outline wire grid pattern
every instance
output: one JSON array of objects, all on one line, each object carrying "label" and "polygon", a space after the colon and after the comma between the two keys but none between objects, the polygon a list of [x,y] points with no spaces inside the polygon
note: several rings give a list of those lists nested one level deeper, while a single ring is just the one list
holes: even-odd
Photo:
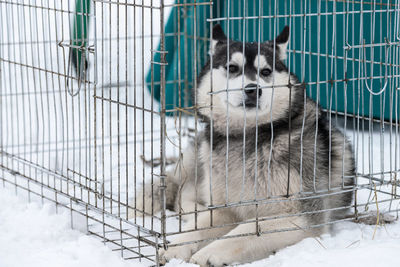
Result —
[{"label": "wire grid pattern", "polygon": [[[5,186],[14,186],[17,192],[27,192],[27,197],[51,201],[71,211],[71,226],[81,217],[85,219],[88,232],[101,238],[126,259],[138,259],[150,264],[159,264],[157,248],[168,245],[169,238],[184,231],[182,227],[184,214],[196,217],[201,213],[241,206],[254,206],[277,202],[325,197],[355,190],[356,202],[352,207],[358,217],[357,207],[363,208],[381,203],[383,212],[396,212],[398,208],[397,178],[400,166],[399,97],[400,0],[384,1],[255,1],[251,11],[248,1],[214,1],[90,0],[91,12],[80,13],[75,10],[75,0],[0,0],[0,178]],[[292,27],[287,65],[307,87],[309,94],[321,102],[325,100],[329,120],[340,124],[354,147],[357,167],[356,186],[349,188],[341,187],[323,191],[303,192],[290,196],[269,196],[236,202],[227,201],[224,205],[210,205],[205,211],[193,206],[193,211],[175,214],[165,211],[147,213],[133,202],[145,189],[142,184],[160,180],[150,189],[160,193],[161,206],[165,207],[166,171],[171,159],[179,159],[186,145],[193,139],[197,150],[196,136],[203,130],[198,117],[196,99],[191,107],[187,105],[190,92],[197,89],[196,78],[206,59],[212,26],[221,22],[225,27],[228,38],[237,31],[246,40],[252,30],[257,42],[273,39],[286,24]],[[91,32],[85,46],[75,47],[71,38],[76,15],[89,23]],[[166,66],[170,64],[164,42],[172,37],[178,52],[178,67],[171,77],[166,75]],[[73,68],[71,55],[73,48],[82,52],[85,66],[81,74]],[[280,217],[256,217],[236,224],[254,224],[255,231],[244,235],[257,235],[270,233],[257,231],[259,222]],[[174,86],[178,101],[171,107],[165,104],[167,84]],[[175,18],[174,33],[163,32],[168,14]],[[368,19],[370,31],[381,33],[367,40],[362,21]],[[374,98],[379,100],[380,117],[374,116]],[[383,110],[388,97],[390,105],[389,118],[385,118]],[[160,102],[154,101],[155,85],[160,87]],[[312,31],[317,31],[321,41],[312,40]],[[224,16],[212,17],[214,7],[221,15],[224,8]],[[209,94],[215,95],[223,92],[214,87]],[[346,107],[340,111],[337,102],[344,101]],[[363,201],[356,197],[364,191],[367,197]],[[312,72],[312,65],[327,71]],[[206,30],[197,22],[207,13],[203,20]],[[150,84],[145,77],[147,69],[151,74]],[[351,103],[354,108],[351,113],[346,106]],[[190,64],[192,73],[183,72]],[[342,28],[336,28],[338,21],[342,21]],[[227,226],[210,224],[209,228]],[[192,25],[178,23],[183,19]],[[230,87],[227,91],[244,90]],[[270,29],[263,29],[266,20]],[[202,230],[196,226],[189,231]],[[127,218],[131,211],[134,218]],[[241,7],[237,16],[238,2]],[[183,171],[177,168],[178,176]]]}]

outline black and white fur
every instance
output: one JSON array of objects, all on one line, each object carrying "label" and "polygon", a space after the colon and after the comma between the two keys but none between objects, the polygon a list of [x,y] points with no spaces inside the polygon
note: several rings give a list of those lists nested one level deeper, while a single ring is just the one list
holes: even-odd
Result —
[{"label": "black and white fur", "polygon": [[[286,26],[275,40],[262,43],[245,43],[244,52],[242,42],[228,41],[219,24],[213,30],[213,40],[211,45],[212,73],[208,62],[199,76],[196,97],[199,113],[204,117],[205,129],[197,138],[198,150],[197,188],[195,188],[195,150],[193,146],[189,146],[179,164],[182,171],[181,180],[177,178],[176,172],[171,172],[167,179],[167,207],[184,212],[193,211],[196,202],[198,210],[206,210],[212,193],[213,206],[232,203],[257,199],[264,199],[268,196],[280,196],[291,195],[342,187],[342,177],[354,175],[354,160],[350,145],[342,134],[334,126],[330,129],[328,121],[315,102],[305,96],[305,90],[294,74],[289,73],[284,63],[290,30]],[[286,229],[299,229],[260,235],[253,235],[237,238],[229,238],[174,247],[159,252],[164,262],[175,257],[204,266],[219,266],[236,263],[245,263],[264,258],[276,251],[310,236],[316,236],[328,230],[327,226],[312,228],[307,226],[321,224],[346,216],[347,209],[335,211],[318,212],[307,215],[260,221],[258,231],[265,232]],[[172,243],[178,243],[244,234],[255,233],[255,223],[243,224],[233,224],[257,218],[294,214],[348,206],[352,203],[352,192],[311,199],[279,202],[259,205],[257,211],[255,205],[219,209],[213,210],[213,225],[231,225],[200,231],[195,231],[178,235]],[[197,228],[210,227],[210,212],[202,212],[197,215]],[[188,215],[184,230],[193,229],[196,223],[194,215]],[[145,211],[151,207],[151,196],[145,196]],[[160,209],[157,193],[153,206],[155,212]],[[345,179],[344,187],[354,185],[351,179]],[[226,152],[228,154],[228,175],[226,180]],[[146,185],[146,192],[151,192],[150,185]],[[210,168],[212,172],[212,183],[210,188]],[[229,139],[229,150],[227,150],[227,135]],[[301,169],[301,143],[303,144]],[[213,97],[209,94],[211,90],[216,93]],[[245,168],[245,178],[243,182],[243,168]],[[290,179],[288,191],[288,175],[290,171]],[[212,154],[212,169],[209,161]],[[243,153],[245,157],[245,166],[243,166]],[[229,191],[226,196],[226,182]],[[137,202],[139,209],[143,202]],[[213,144],[209,144],[212,136]],[[291,129],[289,136],[289,121]]]}]

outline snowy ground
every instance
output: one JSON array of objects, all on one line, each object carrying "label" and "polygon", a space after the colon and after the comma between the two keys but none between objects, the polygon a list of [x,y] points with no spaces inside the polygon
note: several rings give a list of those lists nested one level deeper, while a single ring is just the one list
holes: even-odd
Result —
[{"label": "snowy ground", "polygon": [[0,267],[16,267],[29,266],[34,267],[38,266],[42,267],[83,266],[94,266],[98,267],[105,266],[121,267],[126,266],[141,266],[140,264],[129,261],[122,260],[117,253],[112,252],[109,248],[103,245],[100,241],[77,230],[72,230],[70,226],[70,218],[68,212],[63,210],[60,214],[55,214],[54,205],[47,203],[41,205],[36,202],[29,203],[21,195],[15,196],[15,192],[11,189],[0,187],[0,201],[1,205],[0,214]]},{"label": "snowy ground", "polygon": [[[133,260],[125,261],[120,258],[118,253],[112,251],[98,240],[79,231],[71,229],[69,213],[65,211],[55,215],[54,205],[46,203],[42,205],[36,202],[29,203],[21,195],[15,196],[14,190],[10,187],[0,187],[0,202],[3,206],[0,210],[0,267],[20,267],[24,266],[37,267],[63,267],[86,266],[107,267],[111,266],[115,267],[124,266],[138,267],[145,266]],[[297,244],[284,249],[264,260],[244,265],[253,267],[270,266],[342,266],[374,266],[398,266],[400,262],[398,254],[400,247],[400,222],[378,227],[374,236],[375,226],[368,226],[349,222],[337,224],[333,235],[327,234],[317,239],[309,238]],[[181,267],[196,266],[190,264],[182,263],[178,260],[174,260],[166,266],[170,267],[177,266]]]}]

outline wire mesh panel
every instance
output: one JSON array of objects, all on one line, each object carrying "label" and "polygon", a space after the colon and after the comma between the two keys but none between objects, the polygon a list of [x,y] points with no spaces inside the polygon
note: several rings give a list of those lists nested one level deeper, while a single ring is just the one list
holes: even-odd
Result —
[{"label": "wire mesh panel", "polygon": [[[295,237],[297,230],[318,232],[335,222],[371,216],[365,212],[380,203],[380,212],[398,212],[397,177],[398,167],[398,103],[398,5],[396,1],[370,2],[366,3],[350,1],[215,1],[210,14],[209,44],[216,46],[208,62],[197,79],[192,79],[192,106],[187,107],[180,97],[175,98],[176,118],[189,111],[197,122],[205,122],[205,129],[195,128],[192,148],[182,154],[170,177],[177,185],[175,209],[177,214],[169,215],[179,220],[179,231],[167,231],[172,241],[169,245],[172,252],[165,251],[165,259],[178,257],[200,263],[197,259],[207,253],[217,253],[219,247],[235,247],[232,242],[245,242],[248,236],[271,235],[271,241],[275,233],[281,233],[281,239],[290,239],[282,232],[291,231]],[[251,67],[246,65],[248,60],[255,61],[256,56],[266,56],[264,51],[280,45],[279,34],[286,24],[290,27],[290,40],[287,47],[288,55],[283,57],[287,70],[275,60],[282,55],[270,53],[268,72],[279,72],[269,80],[262,77],[263,68],[256,66],[251,80]],[[192,41],[193,53],[197,53],[190,69],[198,75],[201,69],[197,65],[203,55],[201,37]],[[204,28],[196,16],[202,12],[194,8],[189,12],[193,28],[187,31],[201,33]],[[246,103],[251,89],[257,89],[257,112],[247,109]],[[213,38],[212,25],[221,24],[226,36]],[[283,72],[292,73],[298,77],[281,78]],[[304,94],[296,97],[296,87],[304,88]],[[234,238],[230,243],[221,240]],[[268,99],[262,99],[263,94],[268,94]],[[185,256],[185,246],[190,252]],[[322,112],[315,105],[322,105]],[[178,57],[183,50],[177,49]],[[225,248],[221,254],[230,252]],[[292,208],[298,204],[303,208]],[[351,197],[354,202],[345,201]],[[181,226],[182,219],[187,223]]]},{"label": "wire mesh panel", "polygon": [[[2,169],[14,172],[27,179],[28,190],[31,183],[40,186],[40,195],[45,188],[54,189],[81,200],[89,200],[89,192],[95,193],[94,189],[97,182],[90,178],[91,147],[92,119],[90,96],[95,84],[94,71],[88,69],[82,79],[77,79],[70,66],[72,60],[69,51],[72,46],[67,40],[69,35],[70,15],[74,14],[72,4],[66,1],[58,3],[47,1],[1,1],[1,49],[2,89],[1,94],[2,126]],[[94,59],[94,47],[79,48],[90,60]],[[85,20],[93,15],[85,14]],[[78,168],[70,168],[76,164]]]},{"label": "wire mesh panel", "polygon": [[[139,258],[154,263],[160,228],[160,217],[136,208],[131,200],[140,192],[143,181],[161,174],[165,149],[161,149],[162,142],[161,125],[166,125],[162,118],[159,103],[153,101],[143,77],[151,65],[166,63],[152,61],[153,54],[164,53],[157,46],[161,36],[163,9],[158,1],[123,1],[44,1],[0,1],[1,41],[1,178],[4,184],[13,184],[18,192],[27,190],[29,198],[37,197],[53,201],[59,206],[70,209],[72,226],[81,228],[81,215],[85,218],[86,231],[102,238],[114,249],[119,250],[124,258]],[[158,161],[158,165],[145,164],[143,160]],[[128,220],[128,212],[133,213],[134,219]]]},{"label": "wire mesh panel", "polygon": [[[377,218],[386,213],[397,214],[399,202],[397,189],[400,162],[399,93],[400,2],[396,0],[367,1],[279,1],[101,0],[0,0],[0,178],[5,186],[11,186],[31,199],[48,200],[70,210],[72,227],[84,226],[86,231],[102,239],[126,259],[138,259],[150,265],[158,265],[173,256],[201,263],[194,255],[209,245],[225,242],[258,242],[278,235],[281,240],[320,234],[336,222],[370,217],[372,209]],[[180,255],[188,249],[191,255]]]}]

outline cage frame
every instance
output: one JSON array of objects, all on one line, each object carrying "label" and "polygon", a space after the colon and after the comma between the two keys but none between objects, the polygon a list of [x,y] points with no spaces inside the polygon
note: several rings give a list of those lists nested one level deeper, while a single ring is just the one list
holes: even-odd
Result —
[{"label": "cage frame", "polygon": [[[180,77],[177,81],[167,80],[166,72],[166,68],[169,63],[167,59],[166,38],[169,35],[165,33],[166,18],[167,8],[195,8],[199,7],[212,9],[213,2],[206,1],[193,3],[184,1],[180,1],[168,3],[164,0],[160,0],[159,3],[153,3],[147,4],[127,1],[91,0],[93,6],[92,11],[80,12],[73,11],[69,3],[75,1],[68,1],[67,9],[63,6],[59,7],[56,5],[51,7],[50,3],[42,1],[38,4],[32,4],[30,0],[2,0],[0,6],[5,6],[6,12],[0,11],[0,22],[6,21],[5,27],[7,34],[0,34],[0,107],[4,104],[5,108],[0,108],[0,120],[1,132],[5,132],[3,122],[10,125],[12,116],[6,110],[13,112],[14,110],[24,109],[24,103],[27,95],[33,94],[36,100],[39,95],[45,94],[49,95],[51,85],[58,82],[60,89],[52,92],[55,96],[58,92],[60,96],[59,103],[64,103],[61,94],[65,95],[65,107],[61,109],[61,112],[66,111],[66,125],[61,126],[68,128],[68,105],[68,101],[72,102],[72,110],[75,106],[81,112],[79,105],[74,103],[75,100],[67,100],[76,95],[84,94],[82,98],[93,99],[91,100],[78,100],[84,103],[84,108],[91,109],[85,116],[88,117],[83,118],[79,114],[79,119],[88,119],[85,130],[90,133],[82,138],[81,130],[79,130],[79,138],[71,140],[66,137],[66,139],[60,138],[63,142],[63,151],[72,142],[74,147],[76,143],[80,143],[78,150],[83,150],[87,157],[85,164],[94,164],[94,174],[92,174],[90,168],[85,170],[85,174],[81,172],[81,168],[73,169],[69,169],[62,171],[53,170],[47,166],[41,165],[38,160],[32,160],[32,148],[29,153],[24,141],[22,145],[19,140],[20,138],[20,126],[17,125],[18,136],[14,137],[9,134],[0,134],[0,160],[0,167],[1,171],[0,178],[4,186],[10,186],[14,187],[16,192],[22,190],[27,192],[29,202],[34,196],[44,201],[44,200],[54,202],[57,208],[64,208],[70,211],[71,215],[71,226],[74,227],[74,220],[78,214],[85,218],[87,232],[102,239],[116,250],[120,251],[122,257],[129,259],[147,260],[159,266],[160,262],[158,248],[164,248],[187,244],[169,244],[169,237],[186,232],[181,230],[182,216],[192,214],[196,215],[202,212],[211,212],[216,209],[224,209],[237,206],[242,206],[259,205],[276,202],[293,201],[309,198],[316,198],[331,194],[333,192],[320,192],[320,195],[315,195],[315,192],[308,192],[310,196],[304,196],[291,199],[284,196],[277,196],[274,198],[258,199],[254,201],[242,201],[239,203],[225,203],[225,205],[216,205],[207,207],[205,210],[195,210],[187,213],[167,214],[166,202],[167,170],[168,161],[167,148],[167,144],[171,138],[168,134],[168,113],[173,112],[178,112],[178,120],[182,120],[185,113],[192,112],[197,120],[196,107],[187,107],[180,105],[172,109],[168,107],[166,102],[167,88],[167,83],[176,83],[182,86]],[[111,9],[116,6],[119,13],[121,8],[127,12],[129,8],[134,10],[136,24],[136,12],[141,9],[143,22],[145,9],[150,11],[150,16],[152,25],[151,30],[153,31],[154,16],[153,12],[159,12],[159,19],[156,23],[159,27],[159,36],[151,31],[150,37],[151,41],[150,56],[151,63],[150,67],[152,75],[150,87],[153,88],[157,82],[160,87],[160,105],[159,110],[152,104],[150,108],[146,108],[142,102],[142,106],[136,104],[136,92],[135,95],[135,104],[129,103],[127,95],[124,101],[120,99],[120,87],[125,87],[125,93],[128,94],[128,78],[123,85],[120,80],[119,65],[117,69],[117,86],[118,90],[117,99],[113,99],[110,93],[108,98],[104,93],[104,83],[99,83],[102,78],[98,77],[102,70],[104,65],[104,58],[101,58],[102,62],[99,62],[99,54],[104,53],[105,46],[99,43],[109,41],[110,45],[109,49],[110,55],[112,47],[111,43],[114,38],[118,42],[117,54],[121,53],[119,43],[125,41],[125,55],[127,55],[128,45],[127,36],[121,38],[119,35],[121,31],[117,30],[118,37],[111,36],[111,29],[109,39],[103,37],[98,41],[96,29],[94,32],[94,37],[87,37],[84,43],[78,46],[71,40],[64,40],[64,36],[59,37],[56,33],[56,41],[52,40],[52,34],[48,33],[49,40],[44,36],[42,42],[57,46],[61,50],[52,51],[59,57],[64,58],[63,64],[65,69],[59,67],[58,71],[54,71],[53,66],[49,67],[45,62],[43,68],[39,59],[39,64],[35,65],[36,56],[32,55],[32,60],[30,65],[28,58],[19,51],[20,55],[19,61],[15,56],[16,50],[10,46],[14,46],[21,45],[28,49],[28,44],[27,37],[20,33],[17,38],[12,34],[15,34],[13,20],[22,18],[21,14],[26,14],[28,10],[29,18],[33,20],[36,18],[36,26],[38,29],[38,20],[36,12],[48,12],[47,17],[50,23],[50,13],[54,11],[54,17],[58,14],[69,16],[72,15],[85,19],[92,19],[95,26],[100,20],[103,26],[104,18],[104,7]],[[107,115],[111,116],[112,105],[118,105],[118,134],[116,137],[118,145],[118,156],[120,156],[120,145],[123,141],[119,140],[122,135],[119,128],[120,124],[119,119],[121,108],[127,112],[128,108],[135,110],[135,118],[137,117],[136,112],[141,110],[143,118],[142,129],[143,127],[142,136],[137,137],[135,132],[134,141],[136,150],[136,143],[139,142],[145,143],[145,112],[151,115],[151,144],[156,143],[154,135],[158,134],[159,145],[158,146],[159,157],[158,164],[155,164],[156,156],[151,156],[151,171],[157,166],[158,172],[152,171],[150,174],[151,184],[157,176],[160,182],[154,189],[160,191],[160,196],[161,214],[146,214],[144,211],[130,205],[128,191],[128,182],[125,186],[126,194],[124,195],[119,194],[115,200],[112,190],[112,184],[110,187],[111,193],[107,192],[105,179],[101,180],[97,173],[99,161],[104,160],[104,155],[101,156],[97,149],[100,142],[103,147],[103,155],[105,143],[104,137],[109,138],[110,142],[110,151],[113,149],[112,142],[115,137],[112,133],[111,126],[107,129],[103,127],[103,132],[99,134],[97,131],[99,125],[104,124],[104,115],[97,111],[101,107],[101,111]],[[347,83],[353,81],[360,81],[365,84],[370,92],[372,92],[368,85],[367,80],[378,79],[385,80],[384,86],[376,94],[380,95],[386,90],[389,80],[398,91],[400,87],[396,88],[395,84],[399,82],[400,77],[399,68],[400,64],[399,57],[394,62],[388,63],[387,58],[385,63],[365,59],[365,49],[376,46],[385,47],[385,52],[393,47],[397,48],[393,54],[393,59],[399,54],[400,34],[400,4],[399,0],[395,0],[394,8],[389,10],[395,14],[395,27],[397,27],[397,41],[389,41],[378,43],[347,44],[342,48],[346,51],[344,56],[333,55],[333,48],[332,55],[312,52],[305,49],[300,51],[288,48],[289,53],[300,53],[303,57],[310,56],[325,57],[331,59],[332,65],[334,60],[343,60],[345,68],[347,67],[347,61],[356,62],[369,63],[372,65],[377,63],[391,69],[393,74],[389,74],[385,71],[384,75],[369,77],[364,69],[365,77],[356,77],[321,81],[319,79],[305,83],[303,78],[301,84],[306,84],[310,86],[316,85],[327,84]],[[224,20],[238,20],[242,19],[246,20],[274,19],[285,18],[304,17],[304,24],[306,24],[307,17],[318,17],[332,15],[350,15],[351,11],[316,13],[308,13],[304,10],[304,14],[293,14],[226,17],[208,18],[206,22],[210,25],[209,37],[201,37],[196,36],[196,29],[193,37],[184,32],[184,38],[193,38],[194,42],[194,58],[197,59],[197,39],[202,40],[206,43],[211,39],[212,24]],[[346,189],[341,188],[335,193],[339,194],[349,190],[356,191],[365,189],[384,194],[390,194],[375,187],[382,185],[391,185],[395,190],[400,184],[396,177],[400,170],[394,168],[386,172],[357,173],[355,179],[363,178],[367,179],[369,183]],[[394,137],[400,136],[398,129],[400,125],[399,119],[387,121],[375,118],[371,116],[348,114],[347,111],[342,112],[325,109],[332,116],[344,115],[346,117],[352,117],[353,121],[362,122],[362,128],[366,120],[369,125],[366,128],[370,131],[374,129],[374,123],[379,123],[381,132],[386,126],[390,127],[391,135],[394,127],[395,132]],[[71,59],[68,52],[74,49],[82,53],[93,62],[93,68],[88,71],[83,79],[79,76],[74,75],[71,65]],[[36,73],[45,73],[45,82],[34,82],[35,92],[25,92],[22,89],[21,92],[13,93],[7,85],[18,85],[16,69],[20,67],[21,75],[21,83],[30,76],[42,79]],[[59,150],[57,136],[53,144],[51,140],[46,144],[44,136],[41,143],[38,136],[36,143],[32,141],[33,136],[30,136],[31,140],[29,144],[31,148],[34,146],[45,148],[51,150],[54,144],[56,152]],[[179,229],[176,231],[170,231],[167,226],[167,219],[179,217]],[[247,223],[255,224],[255,229],[259,229],[257,224],[263,220],[272,220],[280,217],[278,216],[271,216],[271,218],[257,218],[242,222],[235,223],[235,225]],[[135,48],[136,53],[137,38],[142,40],[142,66],[144,66],[144,31],[143,27],[140,38],[134,32]],[[347,52],[356,49],[363,50],[359,55],[364,59],[358,58],[355,55],[351,58],[347,57]],[[357,208],[369,203],[356,203],[350,207],[356,210],[355,214],[357,218],[369,217],[370,215],[357,215]],[[134,85],[142,88],[142,98],[144,98],[145,82],[143,72],[139,82]],[[135,210],[139,215],[135,216],[135,221],[128,219],[128,209]],[[21,119],[20,116],[31,122],[35,119],[33,117],[25,118],[25,111],[20,110],[21,114],[17,112],[17,120]],[[153,116],[159,116],[159,132],[154,131],[154,127]],[[195,62],[194,66],[193,87],[196,88],[196,78],[199,68]],[[376,14],[385,12],[385,10],[365,10],[362,14],[367,13]],[[18,31],[23,29],[24,33],[29,30],[26,24],[17,24]],[[154,69],[156,65],[159,70],[159,81],[155,81],[154,74]],[[182,144],[181,140],[182,136],[179,129],[178,137],[179,143],[179,154],[181,154]],[[223,227],[227,225],[222,225],[218,226],[212,226],[202,229],[197,228],[189,231],[196,231],[210,229],[217,227]],[[117,172],[112,172],[111,177],[117,177],[119,185],[120,173],[120,167]],[[393,199],[385,200],[385,202],[391,201],[400,197],[397,191],[392,192]],[[150,215],[151,221],[151,227],[146,226],[145,219],[146,215]],[[150,247],[154,248],[153,253],[150,255],[141,250]],[[256,230],[248,235],[253,235],[268,234],[273,232],[260,232]],[[159,221],[160,225],[160,230],[155,230],[152,221]],[[197,122],[194,125],[194,129],[190,129],[196,136],[199,131]],[[93,224],[101,225],[101,232],[92,230]],[[384,180],[382,175],[394,175],[395,179]],[[28,108],[38,107],[31,103],[32,99],[28,96]],[[12,144],[8,151],[1,148],[7,148],[6,143],[8,140]],[[159,48],[155,48],[155,38],[159,37]],[[17,104],[18,97],[22,97],[23,103],[21,106]],[[7,58],[12,50],[14,53],[14,60]],[[138,245],[128,245],[128,240],[134,240]],[[70,84],[78,83],[77,88],[73,89],[69,88]],[[125,138],[126,144],[124,149],[128,150],[128,137],[126,134]],[[97,5],[101,6],[102,14],[97,14]],[[186,84],[182,87],[189,88],[189,83],[187,79],[183,79]],[[89,149],[87,152],[81,142],[86,142]],[[118,238],[110,237],[109,232],[120,236]],[[104,134],[105,129],[110,131],[109,137]],[[19,43],[16,40],[22,36],[24,40]],[[282,229],[281,231],[298,230],[294,227],[293,229]],[[227,90],[242,90],[242,88],[230,88]],[[115,202],[117,205],[117,213],[113,209]],[[46,16],[44,15],[41,21],[44,25]],[[179,29],[177,35],[180,41],[181,33]],[[13,40],[5,42],[4,36]],[[390,212],[398,212],[399,208],[390,210]],[[104,110],[104,105],[110,105],[109,109]],[[399,143],[395,147],[395,151],[400,149]],[[108,72],[112,72],[112,65],[110,64]],[[308,42],[304,34],[303,38],[304,43]],[[108,18],[111,25],[111,11]],[[126,203],[119,198],[126,197]],[[218,94],[218,91],[212,91],[211,94]],[[27,131],[26,126],[24,122],[23,130]],[[354,1],[343,1],[345,2],[354,4]],[[51,113],[50,103],[47,111]],[[33,45],[29,44],[33,54]],[[94,148],[94,152],[90,152],[92,145]],[[113,158],[113,152],[110,152],[110,158]],[[154,92],[151,90],[150,95],[153,97]],[[357,135],[360,134],[359,128],[357,128]],[[56,25],[58,20],[56,17],[54,21]],[[42,91],[42,87],[46,87],[46,91]],[[73,188],[73,193],[69,192],[70,188]],[[32,25],[29,25],[32,35]],[[68,29],[68,24],[62,26]],[[10,76],[13,71],[15,77]],[[190,135],[188,128],[186,135]],[[276,10],[277,1],[274,1]],[[47,184],[44,180],[47,175]],[[108,209],[106,202],[110,203]],[[10,133],[15,133],[12,128]],[[39,43],[39,37],[35,40]],[[128,73],[128,67],[124,70]],[[67,85],[63,89],[62,84]],[[128,121],[128,115],[124,118]],[[200,242],[206,240],[201,240],[193,242]],[[11,28],[14,33],[10,34]],[[145,167],[143,167],[143,174],[145,171]],[[348,218],[347,220],[353,220],[353,218]],[[320,227],[318,225],[309,227]],[[17,13],[10,12],[17,10]],[[127,34],[127,27],[124,33]],[[9,75],[6,77],[6,70]],[[294,217],[300,214],[293,214]],[[276,21],[274,28],[278,24]],[[135,54],[135,64],[137,55]],[[154,60],[159,57],[159,61]],[[180,72],[181,66],[177,70]],[[306,74],[302,72],[302,77]],[[10,102],[5,101],[10,98]],[[183,122],[179,122],[180,127]],[[141,141],[136,140],[141,137]],[[135,156],[139,155],[135,151]],[[121,211],[123,208],[127,212]],[[55,113],[58,109],[54,108]],[[118,21],[118,27],[121,25]],[[54,127],[57,128],[57,122]],[[150,151],[153,152],[153,146]],[[136,157],[135,160],[141,160]],[[13,16],[12,20],[8,19]],[[128,23],[126,18],[125,24]],[[98,93],[100,88],[101,94]],[[136,180],[134,185],[137,186]],[[13,17],[17,14],[17,18]],[[23,84],[21,88],[25,88]],[[75,113],[71,113],[73,117]],[[65,157],[63,153],[61,157]],[[120,162],[118,158],[118,166]],[[335,3],[339,1],[332,1]],[[37,55],[39,58],[39,51]],[[23,150],[21,153],[21,146]],[[78,160],[74,158],[73,161]]]}]

